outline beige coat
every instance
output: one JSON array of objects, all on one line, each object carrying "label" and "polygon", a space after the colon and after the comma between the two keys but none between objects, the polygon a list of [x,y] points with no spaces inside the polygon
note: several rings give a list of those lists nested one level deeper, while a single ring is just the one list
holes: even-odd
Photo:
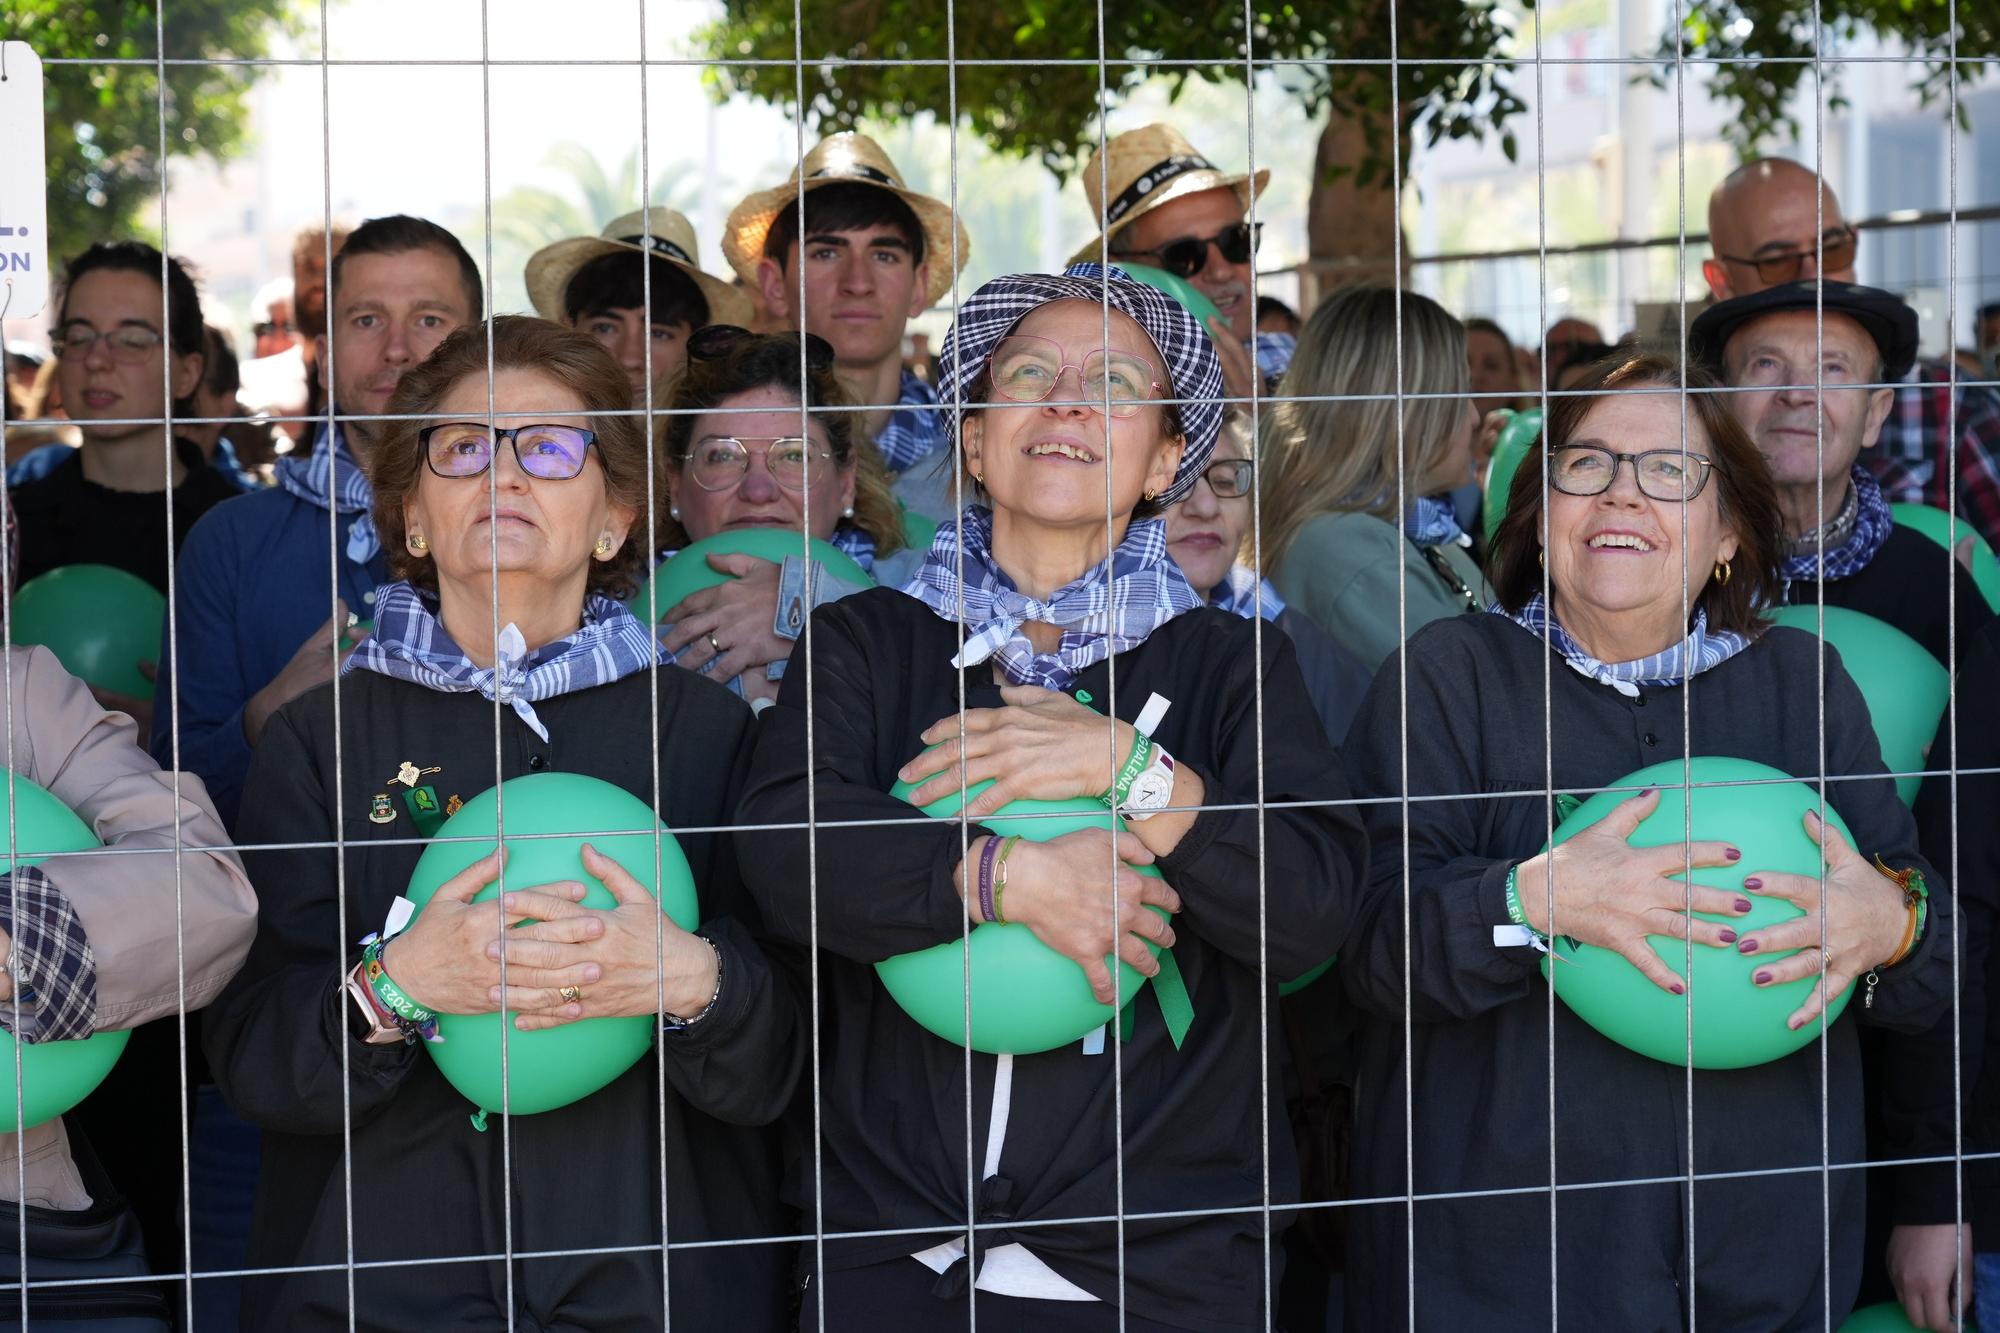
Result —
[{"label": "beige coat", "polygon": [[[46,789],[79,815],[117,856],[87,853],[52,856],[39,866],[73,905],[91,945],[96,971],[98,1031],[127,1029],[180,1011],[182,966],[185,970],[185,1008],[192,1012],[213,1000],[243,964],[254,933],[257,911],[255,895],[200,779],[183,773],[176,782],[142,748],[133,719],[108,711],[42,647],[16,648],[0,659],[0,669],[11,669],[11,716],[0,712],[0,762]],[[18,1134],[0,1134],[0,1199],[16,1199],[16,1153],[25,1158],[26,1203],[44,1207],[80,1210],[91,1203],[75,1168],[61,1119]],[[176,920],[175,845],[178,824],[180,914]],[[0,821],[6,817],[4,786],[0,786]],[[0,822],[0,856],[5,852],[5,822]]]}]

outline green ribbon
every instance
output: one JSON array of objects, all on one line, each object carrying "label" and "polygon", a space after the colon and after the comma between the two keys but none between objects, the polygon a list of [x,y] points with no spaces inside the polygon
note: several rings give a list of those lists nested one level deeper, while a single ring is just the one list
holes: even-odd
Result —
[{"label": "green ribbon", "polygon": [[[1175,1049],[1180,1050],[1194,1018],[1193,1005],[1173,950],[1163,948],[1157,955],[1161,972],[1151,980],[1151,989],[1157,1000],[1166,1026]],[[1120,1039],[1127,1042],[1132,1040],[1134,1030],[1136,997],[1134,1003],[1127,1004],[1120,1014]]]}]

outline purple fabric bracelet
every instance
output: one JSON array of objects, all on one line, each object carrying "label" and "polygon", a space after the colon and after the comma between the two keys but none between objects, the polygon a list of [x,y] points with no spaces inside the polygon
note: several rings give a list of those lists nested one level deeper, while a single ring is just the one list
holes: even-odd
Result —
[{"label": "purple fabric bracelet", "polygon": [[994,879],[994,868],[1001,839],[996,836],[989,836],[982,848],[979,862],[977,892],[982,921],[990,922],[995,920],[996,911],[993,899]]}]

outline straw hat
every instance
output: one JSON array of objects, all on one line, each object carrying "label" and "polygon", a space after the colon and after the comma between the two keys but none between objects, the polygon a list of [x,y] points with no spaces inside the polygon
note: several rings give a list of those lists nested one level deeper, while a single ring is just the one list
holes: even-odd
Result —
[{"label": "straw hat", "polygon": [[604,255],[621,253],[652,254],[691,277],[709,305],[709,323],[749,324],[754,316],[750,296],[724,280],[700,270],[697,243],[693,226],[681,213],[661,206],[621,215],[609,223],[599,237],[571,237],[546,246],[530,257],[524,272],[530,302],[540,316],[559,323],[567,323],[565,296],[572,278],[583,266]]},{"label": "straw hat", "polygon": [[1074,253],[1071,264],[1102,260],[1108,241],[1142,215],[1174,200],[1217,188],[1233,189],[1247,211],[1255,196],[1262,193],[1269,180],[1269,169],[1259,169],[1253,178],[1248,174],[1228,174],[1211,164],[1174,128],[1161,122],[1115,136],[1091,155],[1082,179],[1093,216],[1103,219],[1104,232]]},{"label": "straw hat", "polygon": [[[754,282],[767,235],[776,217],[803,193],[831,184],[857,181],[878,186],[900,197],[913,211],[923,229],[926,262],[930,265],[926,302],[934,305],[950,290],[956,274],[963,269],[970,249],[969,235],[944,201],[910,190],[891,159],[869,136],[847,131],[828,137],[815,146],[784,185],[752,194],[735,207],[727,221],[722,245],[725,256],[746,282]],[[956,270],[950,264],[956,238]]]}]

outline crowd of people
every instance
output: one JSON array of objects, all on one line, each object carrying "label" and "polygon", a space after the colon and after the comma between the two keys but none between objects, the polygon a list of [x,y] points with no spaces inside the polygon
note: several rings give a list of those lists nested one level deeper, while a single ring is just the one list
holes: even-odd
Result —
[{"label": "crowd of people", "polygon": [[[1915,312],[1855,278],[1856,237],[1827,182],[1784,159],[1741,166],[1710,199],[1710,295],[1679,347],[1563,318],[1532,349],[1412,291],[1352,286],[1299,311],[1255,294],[1256,201],[1270,174],[1223,171],[1169,125],[1113,137],[1083,173],[1099,225],[1062,273],[999,276],[962,297],[934,363],[906,356],[908,323],[950,292],[977,238],[864,135],[836,134],[730,213],[713,271],[687,218],[657,205],[542,248],[524,273],[533,313],[489,313],[480,266],[445,227],[400,214],[300,237],[293,277],[258,294],[256,355],[239,362],[185,265],[135,240],[100,241],[69,261],[52,320],[53,357],[8,364],[9,572],[18,584],[81,563],[126,570],[171,599],[146,699],[83,685],[43,647],[9,649],[13,772],[48,788],[122,855],[58,854],[0,884],[0,1025],[26,1045],[130,1028],[128,1054],[77,1111],[1,1141],[0,1220],[27,1228],[25,1277],[109,1278],[110,1267],[38,1267],[70,1218],[117,1216],[120,1271],[96,1317],[251,1329],[355,1327],[1229,1329],[1825,1327],[1886,1298],[1928,1330],[2000,1303],[2000,1175],[1955,1157],[2000,1148],[2000,1073],[1984,1011],[2000,876],[2000,717],[1991,688],[1961,688],[1906,805],[1841,653],[1768,613],[1822,603],[1885,621],[1971,686],[2000,680],[2000,623],[1970,571],[1977,543],[2000,541],[2000,395],[1920,356]],[[413,917],[404,896],[441,822],[499,782],[546,772],[595,777],[657,809],[698,886],[699,925],[664,917],[629,866],[587,849],[583,882],[504,883],[500,852],[448,877]],[[1756,987],[1810,983],[1788,1024],[1820,1038],[1751,1069],[1687,1068],[1629,1050],[1550,997],[1544,962],[1561,942],[1616,952],[1661,992],[1686,995],[1680,948],[1754,957]],[[1115,1019],[1051,1050],[974,1053],[917,1022],[885,981],[886,963],[992,926],[1024,926]],[[1819,875],[1752,864],[1727,840],[1629,841],[1672,791],[1626,791],[1598,824],[1550,846],[1563,807],[1653,763],[1725,754],[1824,785],[1824,803],[1787,814],[1824,854]],[[648,1054],[582,1099],[488,1124],[428,1053],[444,1016],[502,1013],[524,1034],[612,1018],[651,1024]],[[1041,839],[1012,832],[1011,802],[1099,802],[1120,819]],[[1484,476],[1499,434],[1528,408],[1546,416],[1509,482]],[[1964,539],[1939,545],[1897,520],[1900,503],[1955,511]],[[667,606],[639,595],[684,555],[711,574]],[[1741,893],[1682,882],[1687,868],[1748,868]],[[788,538],[780,559],[729,548],[756,531]],[[911,808],[963,795],[962,818],[927,820]],[[1753,927],[1764,898],[1798,910]]]}]

